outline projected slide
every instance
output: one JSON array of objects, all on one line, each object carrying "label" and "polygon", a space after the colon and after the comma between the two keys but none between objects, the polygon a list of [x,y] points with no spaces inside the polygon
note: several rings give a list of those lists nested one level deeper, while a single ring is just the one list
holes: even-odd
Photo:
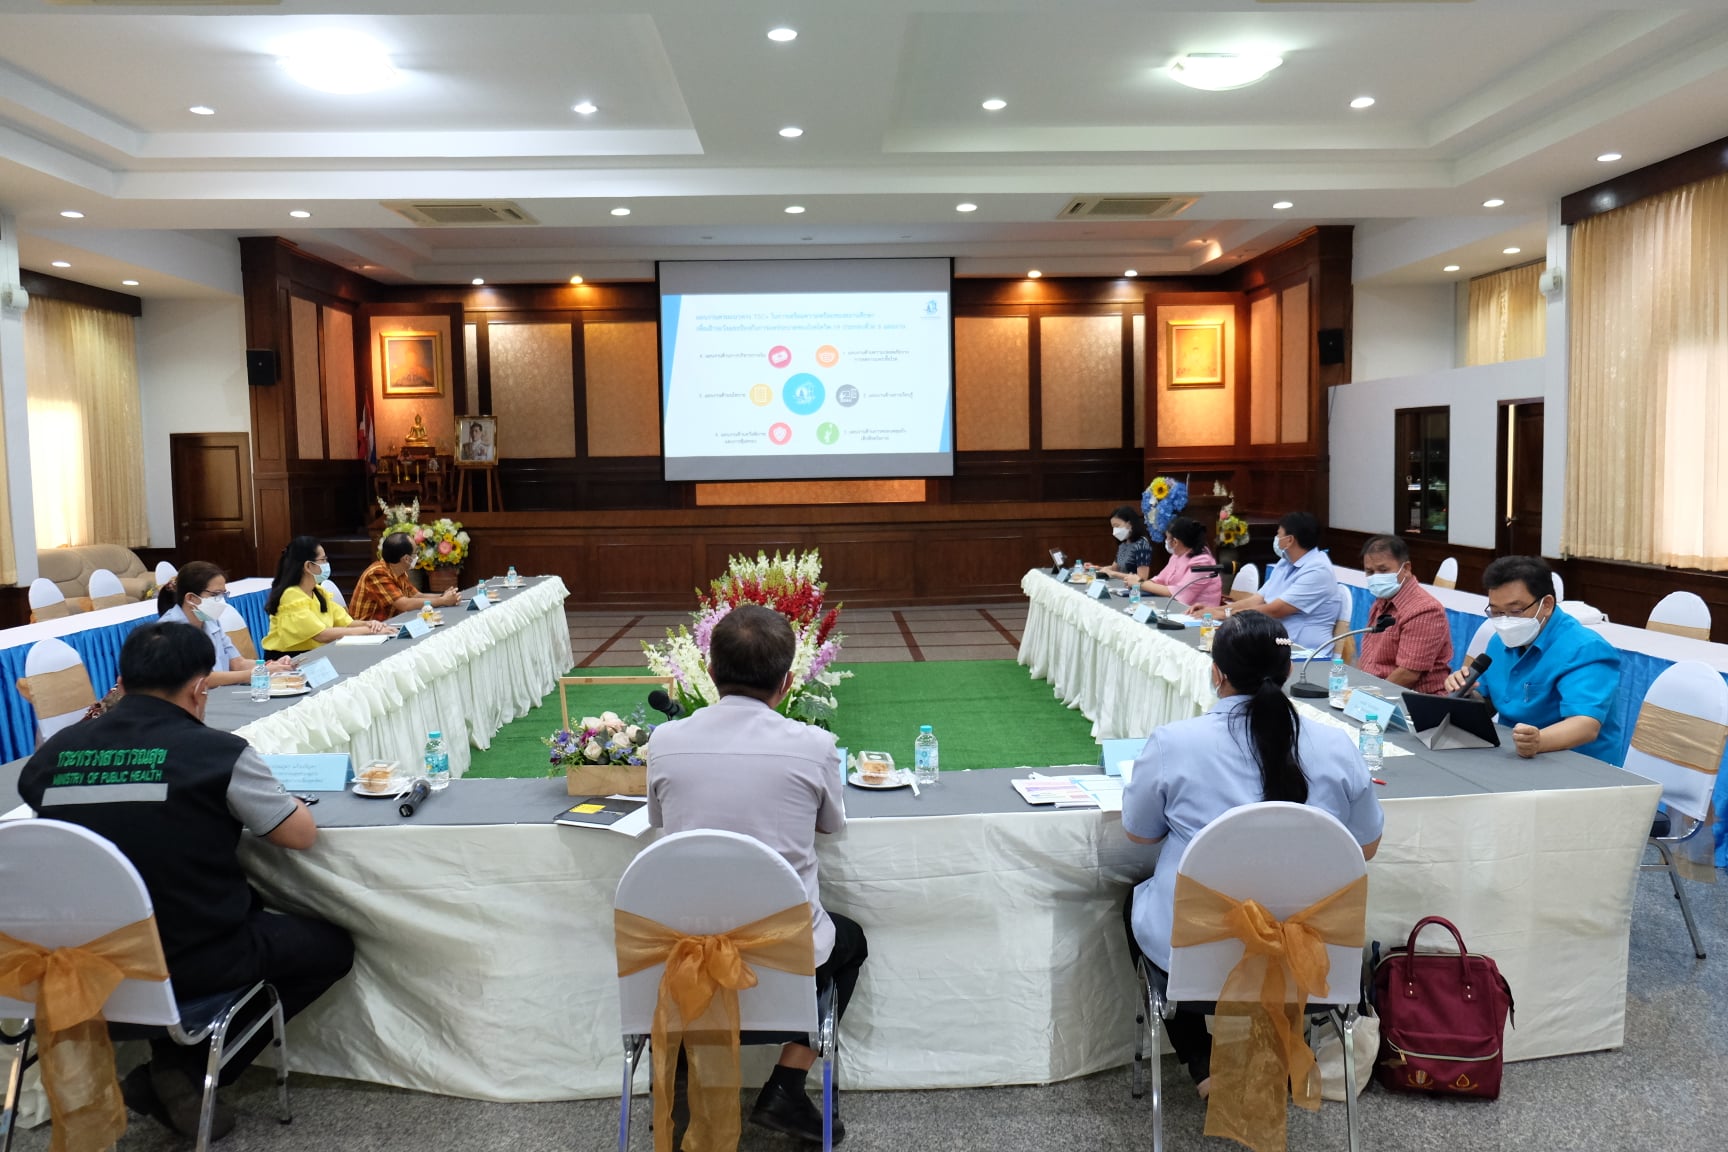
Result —
[{"label": "projected slide", "polygon": [[668,480],[713,480],[945,475],[952,473],[951,334],[947,284],[939,291],[825,291],[662,294],[663,443]]}]

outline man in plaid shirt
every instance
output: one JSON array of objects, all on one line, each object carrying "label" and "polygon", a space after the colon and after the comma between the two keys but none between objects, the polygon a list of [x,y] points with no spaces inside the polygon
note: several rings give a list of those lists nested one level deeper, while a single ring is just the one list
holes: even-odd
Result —
[{"label": "man in plaid shirt", "polygon": [[1450,626],[1444,607],[1418,582],[1411,569],[1407,544],[1396,536],[1374,536],[1364,546],[1363,563],[1370,590],[1376,599],[1368,615],[1370,625],[1389,612],[1397,622],[1382,633],[1364,635],[1359,666],[1363,671],[1419,693],[1434,694],[1442,693],[1450,668],[1453,650]]}]

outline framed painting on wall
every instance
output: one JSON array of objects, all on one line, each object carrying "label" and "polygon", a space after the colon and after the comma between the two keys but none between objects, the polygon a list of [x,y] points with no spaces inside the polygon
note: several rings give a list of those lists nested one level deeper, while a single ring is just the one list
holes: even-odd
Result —
[{"label": "framed painting on wall", "polygon": [[1224,324],[1222,320],[1180,321],[1171,320],[1166,323],[1166,342],[1168,361],[1168,387],[1173,388],[1222,388],[1225,384],[1224,339]]},{"label": "framed painting on wall", "polygon": [[386,397],[439,396],[444,395],[444,378],[442,332],[394,331],[380,334],[383,392]]},{"label": "framed painting on wall", "polygon": [[496,436],[496,419],[493,415],[480,416],[465,416],[458,419],[458,442],[457,455],[461,464],[486,465],[495,463],[497,459]]}]

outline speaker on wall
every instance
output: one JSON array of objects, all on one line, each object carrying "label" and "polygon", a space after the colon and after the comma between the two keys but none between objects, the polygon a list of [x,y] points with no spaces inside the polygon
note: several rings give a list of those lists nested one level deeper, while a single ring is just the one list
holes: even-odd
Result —
[{"label": "speaker on wall", "polygon": [[265,387],[273,385],[277,380],[277,353],[272,349],[247,349],[246,354],[247,377],[249,385],[255,387]]},{"label": "speaker on wall", "polygon": [[1318,330],[1318,363],[1323,366],[1338,365],[1344,363],[1345,355],[1345,336],[1343,328],[1328,328]]}]

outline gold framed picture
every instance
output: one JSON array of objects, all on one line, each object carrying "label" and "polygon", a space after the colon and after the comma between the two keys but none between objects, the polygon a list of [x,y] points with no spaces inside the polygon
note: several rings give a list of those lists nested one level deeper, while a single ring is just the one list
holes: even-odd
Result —
[{"label": "gold framed picture", "polygon": [[1166,340],[1168,368],[1168,387],[1173,388],[1222,388],[1225,384],[1224,343],[1224,324],[1222,320],[1173,321],[1166,322]]},{"label": "gold framed picture", "polygon": [[442,332],[406,331],[380,333],[380,355],[383,373],[383,394],[388,397],[440,396],[444,394],[443,339]]}]

